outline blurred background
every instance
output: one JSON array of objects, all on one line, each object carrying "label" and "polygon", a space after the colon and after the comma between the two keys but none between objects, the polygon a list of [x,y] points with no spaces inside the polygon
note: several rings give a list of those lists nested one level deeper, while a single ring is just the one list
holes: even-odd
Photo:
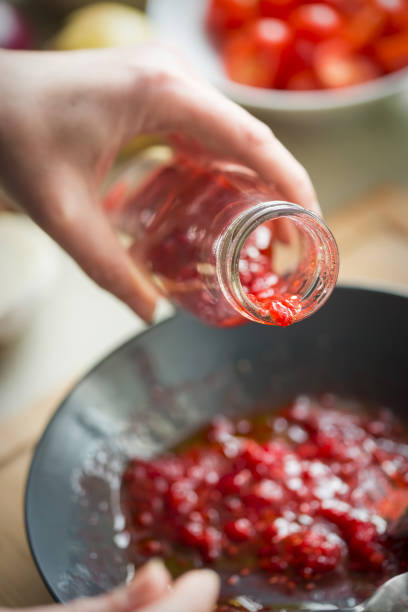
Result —
[{"label": "blurred background", "polygon": [[[354,283],[380,285],[404,291],[408,285],[407,261],[408,247],[408,79],[405,67],[408,63],[408,0],[378,0],[384,13],[398,8],[402,12],[394,29],[384,30],[386,36],[396,37],[399,56],[389,69],[390,75],[370,78],[369,82],[335,91],[321,90],[319,85],[292,90],[252,87],[250,78],[235,84],[224,71],[218,42],[211,41],[206,24],[209,10],[218,11],[216,0],[211,4],[206,0],[160,0],[104,3],[81,0],[40,0],[7,2],[0,0],[0,47],[62,50],[130,44],[150,37],[180,45],[196,67],[219,88],[270,125],[276,134],[307,168],[315,184],[324,213],[339,242],[341,257],[341,280]],[[106,352],[144,327],[143,323],[115,299],[96,287],[61,250],[26,218],[6,211],[10,204],[0,193],[0,280],[3,290],[0,302],[0,414],[7,416],[36,402],[53,390],[73,381]],[[116,173],[124,165],[145,163],[152,153],[147,147],[157,143],[147,135],[132,143],[117,162]],[[369,14],[364,13],[356,30],[359,38],[377,35]],[[342,72],[325,72],[325,78],[350,73],[351,67],[342,61]],[[325,0],[326,4],[343,7],[349,3]]]},{"label": "blurred background", "polygon": [[[389,182],[407,182],[408,124],[408,92],[400,96],[381,97],[389,85],[383,83],[374,94],[374,103],[348,106],[347,95],[343,106],[327,111],[323,106],[318,113],[304,113],[301,108],[293,112],[282,112],[285,100],[280,105],[266,104],[266,108],[250,108],[253,112],[273,127],[276,133],[308,169],[316,186],[324,211],[332,211],[349,199],[378,184]],[[132,13],[122,14],[117,10],[125,5],[144,11],[148,3],[144,0],[105,3],[82,0],[22,0],[11,3],[19,8],[31,31],[31,46],[35,48],[53,47],[63,49],[102,46],[113,46],[141,39],[146,35],[144,26],[137,23],[137,18],[132,21]],[[151,16],[148,23],[158,38],[180,44],[194,60],[196,69],[203,68],[202,37],[196,32],[197,24],[196,6],[206,9],[208,0],[156,0],[149,3]],[[408,76],[404,74],[405,85],[402,89],[408,90]],[[86,6],[94,5],[94,12],[87,13]],[[386,4],[392,4],[392,0],[384,0]],[[208,70],[203,71],[210,77]]]}]

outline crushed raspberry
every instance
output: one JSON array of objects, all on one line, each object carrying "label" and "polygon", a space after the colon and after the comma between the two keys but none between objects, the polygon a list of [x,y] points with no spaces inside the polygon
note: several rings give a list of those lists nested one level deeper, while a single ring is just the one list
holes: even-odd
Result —
[{"label": "crushed raspberry", "polygon": [[298,532],[293,533],[284,538],[282,542],[281,556],[286,559],[288,564],[293,568],[298,568],[302,577],[307,578],[314,577],[334,570],[341,559],[343,544],[342,540],[334,533],[328,533],[315,527],[316,528],[304,528]]},{"label": "crushed raspberry", "polygon": [[[277,276],[272,270],[272,264],[273,244],[271,232],[262,224],[252,234],[242,249],[239,267],[241,284],[248,298],[264,317],[270,317],[273,324],[285,327],[291,325],[296,319],[302,308],[299,296],[288,294],[284,281]],[[262,241],[263,248],[259,248]]]},{"label": "crushed raspberry", "polygon": [[290,298],[285,298],[278,295],[277,297],[268,296],[262,297],[262,294],[258,294],[248,293],[247,296],[249,300],[253,302],[261,313],[265,316],[269,315],[274,324],[284,327],[291,325],[294,321],[297,314],[301,313],[301,305],[297,296],[293,296]]},{"label": "crushed raspberry", "polygon": [[137,564],[152,556],[160,555],[180,568],[213,565],[222,571],[225,584],[245,592],[245,578],[259,572],[265,579],[268,589],[288,592],[301,588],[307,593],[328,579],[332,582],[345,576],[359,583],[362,576],[381,581],[408,569],[408,537],[396,537],[393,526],[408,504],[408,452],[407,435],[394,417],[383,411],[365,412],[359,405],[325,395],[320,401],[301,396],[283,409],[234,421],[222,416],[170,453],[149,460],[135,459],[128,464],[122,480],[122,501],[132,539],[132,553]]},{"label": "crushed raspberry", "polygon": [[245,518],[239,518],[229,522],[224,525],[224,533],[233,541],[244,541],[248,540],[253,536],[255,532],[250,521]]}]

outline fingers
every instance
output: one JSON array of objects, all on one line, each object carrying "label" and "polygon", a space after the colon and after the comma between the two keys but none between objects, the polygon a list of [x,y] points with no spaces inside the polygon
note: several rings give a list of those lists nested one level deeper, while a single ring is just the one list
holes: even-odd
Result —
[{"label": "fingers", "polygon": [[[130,585],[121,587],[108,594],[90,598],[79,599],[65,606],[66,612],[212,612],[217,601],[219,590],[219,578],[213,571],[207,570],[192,571],[186,574],[176,581],[170,591],[171,580],[169,575],[161,561],[152,561],[138,572]],[[59,612],[60,606],[54,606],[39,608],[34,608],[32,612]]]},{"label": "fingers", "polygon": [[[132,612],[143,608],[161,599],[168,594],[171,584],[171,577],[164,565],[160,560],[153,560],[146,565],[140,570],[136,574],[130,585],[122,587],[103,597],[106,607],[106,612]],[[89,612],[80,610],[79,612]]]},{"label": "fingers", "polygon": [[260,122],[245,111],[217,95],[211,104],[212,121],[206,126],[199,124],[199,129],[203,128],[201,139],[207,133],[207,139],[213,137],[209,130],[209,125],[213,125],[217,132],[218,141],[216,144],[221,152],[227,148],[234,157],[246,165],[252,168],[268,183],[275,184],[285,198],[316,212],[320,212],[315,192],[307,172],[303,167],[273,134],[268,127]]},{"label": "fingers", "polygon": [[170,594],[164,600],[151,604],[139,612],[212,612],[216,603],[219,591],[219,578],[212,570],[201,570],[189,572],[175,582],[174,587]]},{"label": "fingers", "polygon": [[[65,607],[68,612],[135,612],[139,611],[144,612],[145,606],[148,606],[154,602],[159,601],[168,594],[171,582],[170,576],[162,562],[154,560],[149,563],[137,572],[132,582],[128,585],[122,586],[107,594],[92,598],[86,598],[77,600]],[[58,608],[54,606],[51,608],[46,608],[35,612],[57,612]]]},{"label": "fingers", "polygon": [[[103,212],[96,203],[96,199],[82,181],[75,176],[59,174],[58,184],[45,194],[46,202],[39,206],[30,207],[34,218],[77,262],[88,275],[103,288],[122,300],[144,320],[150,322],[153,318],[156,303],[160,296],[141,263],[131,258],[119,241]],[[36,210],[40,211],[36,219]]]},{"label": "fingers", "polygon": [[252,168],[268,183],[275,184],[287,200],[297,203],[319,214],[320,210],[315,192],[308,174],[303,167],[273,134],[269,128],[240,107],[223,96],[210,86],[200,81],[192,82],[186,87],[175,86],[171,88],[169,94],[172,104],[166,104],[167,129],[180,132],[200,142],[210,149],[226,158],[230,157]]},{"label": "fingers", "polygon": [[152,560],[141,569],[136,574],[129,586],[120,588],[112,593],[111,597],[116,606],[120,605],[122,609],[131,611],[140,609],[160,599],[169,593],[171,584],[171,577],[164,565],[160,560]]}]

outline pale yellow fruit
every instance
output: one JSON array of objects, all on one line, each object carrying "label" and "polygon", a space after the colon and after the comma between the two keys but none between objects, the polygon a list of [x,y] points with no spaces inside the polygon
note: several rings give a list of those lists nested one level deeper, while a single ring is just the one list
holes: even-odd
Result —
[{"label": "pale yellow fruit", "polygon": [[[90,5],[77,10],[70,14],[64,27],[55,37],[52,42],[52,47],[60,51],[96,48],[116,47],[130,45],[148,40],[151,36],[151,31],[148,19],[144,13],[134,8],[124,5],[108,2]],[[123,157],[130,157],[139,153],[147,148],[160,142],[159,138],[148,135],[141,135],[128,144],[120,153]]]},{"label": "pale yellow fruit", "polygon": [[84,7],[71,13],[65,25],[52,41],[52,46],[58,50],[69,50],[125,46],[130,45],[148,40],[151,35],[151,31],[148,19],[144,13],[130,6],[107,2],[103,2]]}]

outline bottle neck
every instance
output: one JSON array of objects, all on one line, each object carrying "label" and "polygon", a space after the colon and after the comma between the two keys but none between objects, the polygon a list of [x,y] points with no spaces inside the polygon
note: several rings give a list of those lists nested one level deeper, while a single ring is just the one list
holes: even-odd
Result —
[{"label": "bottle neck", "polygon": [[[295,204],[283,201],[268,201],[258,203],[238,215],[221,235],[216,246],[216,272],[221,289],[228,302],[244,317],[255,322],[273,325],[278,324],[273,314],[265,309],[257,300],[250,299],[241,282],[240,273],[240,265],[243,247],[256,228],[267,222],[283,218],[289,220],[296,230],[299,258],[295,269],[281,276],[285,290],[285,296],[293,298],[299,306],[291,322],[297,322],[313,314],[327,301],[337,281],[339,265],[337,244],[332,234],[322,219],[313,213]],[[278,286],[274,300],[279,301],[280,297]]]}]

